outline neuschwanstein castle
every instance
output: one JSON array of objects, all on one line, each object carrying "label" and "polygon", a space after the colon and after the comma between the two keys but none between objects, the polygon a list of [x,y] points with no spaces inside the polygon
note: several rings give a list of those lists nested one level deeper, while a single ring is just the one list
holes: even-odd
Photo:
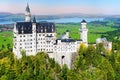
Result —
[{"label": "neuschwanstein castle", "polygon": [[14,42],[13,51],[15,55],[17,58],[21,58],[22,57],[21,52],[23,49],[26,53],[26,55],[35,55],[39,52],[44,52],[48,54],[50,58],[54,58],[60,65],[67,64],[70,69],[71,67],[71,58],[74,53],[78,53],[77,52],[81,43],[88,45],[87,37],[88,29],[86,28],[86,24],[87,24],[85,20],[84,19],[81,23],[80,35],[81,33],[81,39],[78,41],[77,41],[73,39],[69,38],[69,31],[67,30],[65,34],[59,39],[56,38],[56,28],[54,23],[50,22],[36,22],[35,16],[32,21],[31,19],[31,15],[29,5],[27,5],[25,15],[25,22],[15,22],[14,27],[14,31],[13,29],[14,35]]}]

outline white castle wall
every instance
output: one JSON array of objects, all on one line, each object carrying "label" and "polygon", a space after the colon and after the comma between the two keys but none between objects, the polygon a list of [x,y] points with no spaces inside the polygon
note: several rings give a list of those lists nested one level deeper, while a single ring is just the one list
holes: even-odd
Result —
[{"label": "white castle wall", "polygon": [[[82,41],[71,41],[65,42],[61,40],[57,40],[56,37],[56,32],[50,33],[37,33],[36,30],[36,23],[33,22],[32,25],[32,34],[27,34],[21,33],[23,34],[18,34],[18,30],[16,28],[16,24],[15,22],[14,27],[13,34],[14,32],[14,37],[13,41],[14,41],[13,51],[15,55],[17,58],[21,58],[22,57],[21,52],[23,49],[26,53],[26,55],[35,55],[39,52],[43,52],[48,53],[48,54],[50,58],[54,58],[62,67],[63,64],[67,64],[70,69],[71,67],[71,58],[73,53],[77,53],[77,49],[78,50],[80,45],[82,42],[87,43],[88,43],[87,40],[87,33],[88,31],[86,27],[86,23],[81,23],[82,27],[81,32],[81,37]],[[30,20],[30,13],[26,13],[26,22],[29,22]],[[61,39],[65,39],[69,40],[69,32],[66,32],[66,35]]]},{"label": "white castle wall", "polygon": [[[16,25],[14,25],[14,37],[17,37],[15,38],[14,39],[14,44],[13,51],[18,58],[22,57],[20,53],[22,52],[20,51],[24,50],[26,53],[26,55],[36,55],[38,51],[39,52],[44,52],[48,53],[49,57],[53,58],[62,66],[63,64],[67,64],[70,69],[71,67],[71,61],[72,53],[77,53],[77,49],[78,50],[81,43],[82,43],[81,41],[67,42],[61,42],[61,40],[57,40],[56,39],[56,33],[36,33],[36,25],[34,22],[32,27],[34,28],[32,28],[33,30],[32,34],[18,34],[18,31],[16,29]],[[65,36],[64,39],[68,39],[69,40],[68,36],[69,38],[68,34],[66,38]],[[65,56],[64,57],[64,58],[61,57]],[[57,43],[55,42],[57,41]]]}]

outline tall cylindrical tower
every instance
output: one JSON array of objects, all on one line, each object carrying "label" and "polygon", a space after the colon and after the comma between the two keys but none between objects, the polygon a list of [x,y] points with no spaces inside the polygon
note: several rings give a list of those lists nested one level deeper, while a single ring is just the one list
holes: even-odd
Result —
[{"label": "tall cylindrical tower", "polygon": [[88,33],[88,29],[86,28],[87,22],[84,20],[82,20],[81,23],[81,30],[80,31],[81,35],[81,39],[83,43],[88,43],[87,35]]}]

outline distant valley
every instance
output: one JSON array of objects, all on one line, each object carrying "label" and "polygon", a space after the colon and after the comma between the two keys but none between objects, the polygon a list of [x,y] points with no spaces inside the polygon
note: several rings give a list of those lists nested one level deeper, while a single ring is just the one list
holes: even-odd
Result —
[{"label": "distant valley", "polygon": [[[38,21],[45,20],[43,21],[50,20],[58,19],[65,18],[103,18],[108,16],[104,15],[95,15],[85,14],[77,13],[74,13],[70,14],[65,14],[51,15],[31,15],[36,17]],[[22,21],[24,20],[24,14],[22,13],[15,14],[11,13],[4,12],[0,12],[0,23],[2,23],[7,22],[5,23],[9,22]]]},{"label": "distant valley", "polygon": [[[87,22],[95,21],[108,20],[114,20],[115,22],[119,22],[120,20],[120,15],[105,15],[101,14],[100,16],[100,14],[96,15],[87,14],[75,13],[71,13],[69,14],[63,14],[51,15],[32,15],[32,19],[33,17],[34,16],[35,16],[37,20],[37,22],[44,21],[52,22],[59,23],[79,23],[82,19],[86,19]],[[13,24],[15,22],[24,21],[25,15],[22,13],[15,14],[7,12],[0,12],[0,25],[7,24]]]}]

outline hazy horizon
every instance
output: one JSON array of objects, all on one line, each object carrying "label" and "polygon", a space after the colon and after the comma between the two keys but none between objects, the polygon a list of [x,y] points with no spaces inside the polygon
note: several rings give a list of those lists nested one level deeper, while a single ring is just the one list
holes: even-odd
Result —
[{"label": "hazy horizon", "polygon": [[31,10],[31,14],[34,15],[48,15],[65,14],[80,13],[85,14],[100,15],[104,14],[102,15],[120,15],[120,4],[119,6],[120,0],[92,0],[93,1],[87,0],[38,0],[40,1],[36,0],[11,0],[13,1],[9,0],[4,0],[0,1],[0,12],[4,12],[17,13],[24,13],[25,11],[25,9],[28,2]]}]

